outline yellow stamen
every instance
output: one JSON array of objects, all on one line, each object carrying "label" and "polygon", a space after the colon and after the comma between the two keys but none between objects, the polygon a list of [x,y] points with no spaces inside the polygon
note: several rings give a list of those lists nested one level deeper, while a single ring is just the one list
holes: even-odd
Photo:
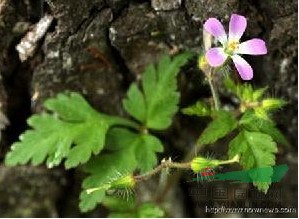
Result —
[{"label": "yellow stamen", "polygon": [[239,47],[239,42],[235,41],[231,41],[233,42],[229,42],[227,46],[226,52],[228,53],[232,53],[238,49]]}]

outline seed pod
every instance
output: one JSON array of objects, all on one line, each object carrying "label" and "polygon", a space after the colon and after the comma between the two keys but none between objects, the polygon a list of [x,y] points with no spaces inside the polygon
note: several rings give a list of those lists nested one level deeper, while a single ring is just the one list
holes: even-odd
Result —
[{"label": "seed pod", "polygon": [[212,168],[216,167],[221,163],[217,160],[212,160],[201,157],[198,157],[194,158],[191,162],[191,170],[192,168],[193,172],[198,173],[202,171],[207,168]]},{"label": "seed pod", "polygon": [[134,187],[136,182],[135,181],[134,177],[131,175],[127,175],[129,176],[125,176],[118,179],[110,183],[111,187],[109,188],[114,189],[123,189],[132,188]]},{"label": "seed pod", "polygon": [[191,170],[192,168],[193,172],[198,173],[203,171],[208,168],[214,168],[220,165],[236,163],[237,161],[238,163],[240,158],[238,154],[237,153],[232,159],[226,160],[213,160],[201,157],[197,157],[192,160],[191,163]]}]

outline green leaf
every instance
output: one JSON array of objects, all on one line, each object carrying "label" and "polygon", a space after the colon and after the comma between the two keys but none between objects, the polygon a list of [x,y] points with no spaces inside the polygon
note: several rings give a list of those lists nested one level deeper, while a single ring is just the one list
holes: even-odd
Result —
[{"label": "green leaf", "polygon": [[207,116],[211,115],[211,110],[209,105],[208,107],[208,104],[202,101],[199,101],[195,103],[195,104],[183,109],[182,112],[187,115],[193,115],[201,117],[202,116]]},{"label": "green leaf", "polygon": [[110,218],[137,218],[138,216],[136,212],[114,212],[112,213],[111,213],[107,216]]},{"label": "green leaf", "polygon": [[267,112],[261,107],[254,107],[253,109],[256,116],[260,118],[261,119],[265,120],[269,120],[270,119]]},{"label": "green leaf", "polygon": [[134,144],[134,142],[138,136],[139,135],[125,128],[114,127],[110,129],[107,134],[107,138],[105,146],[106,149],[111,150],[113,151],[122,149],[126,147],[129,147]]},{"label": "green leaf", "polygon": [[177,82],[176,77],[180,69],[192,55],[185,53],[176,56],[172,59],[167,56],[163,57],[156,68],[153,66],[149,66],[145,71],[142,78],[142,84],[146,102],[147,106],[147,114],[146,127],[159,130],[162,130],[170,126],[172,117],[178,110],[179,96],[177,89]]},{"label": "green leaf", "polygon": [[246,168],[246,169],[250,169],[258,167],[269,166],[273,166],[275,163],[275,155],[273,154],[277,152],[276,144],[273,140],[269,135],[258,132],[241,131],[230,143],[229,156],[231,158],[238,154],[240,155],[240,164]]},{"label": "green leaf", "polygon": [[138,217],[141,218],[159,218],[164,217],[165,213],[159,206],[153,203],[145,203],[139,207],[138,210]]},{"label": "green leaf", "polygon": [[247,111],[241,118],[239,122],[239,124],[243,126],[246,130],[259,132],[270,135],[276,142],[286,146],[290,147],[290,143],[280,131],[271,120],[266,120],[259,117],[255,115],[255,113],[251,111]]},{"label": "green leaf", "polygon": [[142,135],[136,142],[136,158],[138,162],[138,167],[141,171],[141,173],[147,172],[148,171],[152,169],[157,164],[157,160],[156,153],[159,152],[163,152],[163,146],[160,140],[157,138],[151,135]]},{"label": "green leaf", "polygon": [[89,118],[94,118],[94,116],[98,114],[86,101],[80,94],[71,92],[72,93],[62,93],[57,95],[56,97],[47,99],[44,104],[45,107],[49,110],[57,114],[62,120],[67,121],[76,122],[80,122],[84,121]]},{"label": "green leaf", "polygon": [[233,94],[237,94],[237,86],[233,80],[229,77],[227,76],[226,78],[225,76],[224,85],[228,91],[232,92]]},{"label": "green leaf", "polygon": [[121,128],[113,128],[108,133],[106,148],[110,150],[115,150],[120,149],[126,147],[134,147],[136,159],[138,163],[138,168],[143,173],[152,169],[157,163],[157,157],[156,153],[163,152],[164,148],[160,140],[154,136],[149,134],[139,134],[132,132],[127,129]]},{"label": "green leaf", "polygon": [[214,111],[214,117],[213,119],[208,125],[201,135],[198,140],[198,144],[201,145],[210,144],[214,143],[219,139],[225,136],[234,130],[237,126],[237,121],[233,115],[229,112],[225,111],[221,110],[223,111]]},{"label": "green leaf", "polygon": [[253,89],[252,85],[247,83],[241,84],[236,84],[230,77],[226,77],[224,81],[224,84],[227,89],[238,97],[241,101],[242,102],[251,102],[260,101],[261,99],[264,95],[268,88],[267,87],[258,89]]},{"label": "green leaf", "polygon": [[28,123],[32,130],[29,130],[20,136],[20,141],[12,145],[12,149],[7,155],[5,159],[6,165],[13,166],[19,164],[25,164],[31,161],[32,165],[40,165],[45,159],[48,167],[58,166],[65,157],[65,164],[66,168],[71,168],[83,163],[87,162],[92,154],[97,154],[103,149],[107,130],[112,126],[118,124],[126,124],[125,120],[104,115],[97,112],[86,102],[82,96],[76,93],[60,94],[57,97],[46,100],[45,107],[54,113],[50,114],[34,115],[28,119]]},{"label": "green leaf", "polygon": [[242,85],[237,86],[239,87],[238,88],[237,94],[242,101],[243,102],[249,102],[253,101],[253,93],[254,91],[251,85],[251,84],[246,83]]},{"label": "green leaf", "polygon": [[[240,163],[246,170],[255,168],[268,167],[275,165],[275,157],[274,153],[278,152],[276,144],[273,140],[269,135],[258,132],[241,131],[230,143],[229,148],[229,157],[231,158],[238,154],[240,157]],[[269,186],[271,181],[271,175],[268,176],[268,182],[265,182],[260,178],[258,174],[253,175],[254,184],[258,186],[259,189],[265,192],[267,187],[265,183]],[[265,177],[263,175],[263,180]]]},{"label": "green leaf", "polygon": [[111,211],[115,212],[116,211],[120,212],[122,211],[126,212],[135,210],[136,206],[136,201],[133,197],[129,199],[125,199],[121,197],[111,196],[106,196],[102,203],[103,205]]},{"label": "green leaf", "polygon": [[145,122],[146,118],[146,105],[144,97],[142,92],[140,91],[135,83],[133,83],[130,87],[127,93],[127,98],[123,100],[123,105],[126,111],[133,117],[139,121],[143,123]]},{"label": "green leaf", "polygon": [[183,66],[192,55],[186,53],[175,56],[172,60],[168,55],[163,57],[157,66],[153,65],[149,65],[145,70],[142,76],[141,82],[142,86],[142,93],[134,83],[128,91],[127,98],[123,102],[126,110],[130,115],[144,124],[148,128],[158,130],[163,130],[170,126],[173,115],[178,111],[179,93],[177,90],[177,84],[176,77],[179,72],[181,66]]},{"label": "green leaf", "polygon": [[163,210],[157,205],[151,202],[143,203],[139,206],[138,205],[136,201],[136,200],[129,199],[131,200],[124,200],[123,198],[117,197],[106,197],[103,201],[103,205],[108,208],[110,212],[109,215],[110,218],[121,217],[125,218],[129,217],[140,218],[152,218],[163,217],[165,214]]},{"label": "green leaf", "polygon": [[89,194],[88,195],[86,191],[82,191],[80,195],[80,200],[79,207],[81,211],[82,212],[86,212],[91,210],[95,208],[97,204],[101,203],[105,196],[105,190],[100,190]]},{"label": "green leaf", "polygon": [[124,147],[134,147],[136,157],[138,164],[137,168],[143,173],[152,169],[157,163],[157,157],[156,153],[163,152],[164,148],[160,140],[153,135],[145,134],[137,134],[130,131],[126,129],[118,128],[113,128],[108,134],[107,144],[106,148],[111,150],[120,149]]},{"label": "green leaf", "polygon": [[[253,182],[253,184],[256,188],[257,187],[258,190],[265,193],[265,195],[270,187],[271,183],[265,182]],[[270,178],[272,175],[267,176]]]},{"label": "green leaf", "polygon": [[261,99],[264,95],[265,93],[268,89],[268,87],[263,87],[265,88],[260,88],[253,91],[253,101],[257,101],[261,100]]}]

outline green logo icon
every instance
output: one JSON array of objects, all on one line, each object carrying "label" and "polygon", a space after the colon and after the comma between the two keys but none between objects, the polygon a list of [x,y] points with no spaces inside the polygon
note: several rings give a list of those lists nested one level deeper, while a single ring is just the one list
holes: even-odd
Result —
[{"label": "green logo icon", "polygon": [[264,167],[247,170],[241,171],[235,171],[226,173],[209,175],[205,174],[201,174],[201,177],[194,178],[191,182],[200,181],[210,180],[212,179],[216,181],[234,181],[231,183],[265,183],[280,182],[281,180],[284,176],[289,168],[286,164],[282,164],[284,165],[280,165],[271,167]]}]

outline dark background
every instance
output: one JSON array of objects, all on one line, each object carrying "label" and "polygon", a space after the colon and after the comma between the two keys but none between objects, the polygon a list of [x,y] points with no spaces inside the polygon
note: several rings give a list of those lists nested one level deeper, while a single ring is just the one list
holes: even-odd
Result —
[{"label": "dark background", "polygon": [[[89,216],[94,217],[105,216],[106,212],[101,206],[91,213],[82,215],[78,209],[78,198],[83,174],[77,170],[66,171],[59,167],[49,170],[43,166],[37,167],[27,166],[8,168],[1,163],[10,146],[26,128],[26,120],[31,114],[42,110],[42,102],[48,97],[65,90],[74,90],[82,93],[96,109],[106,113],[124,115],[121,105],[121,100],[130,83],[139,75],[147,64],[157,61],[162,54],[185,50],[200,52],[202,47],[202,24],[209,16],[215,16],[227,23],[232,12],[242,14],[248,18],[248,26],[244,38],[260,37],[266,41],[269,53],[263,57],[245,57],[253,66],[255,75],[252,82],[255,87],[262,86],[269,86],[268,97],[280,97],[288,101],[288,105],[273,116],[275,120],[292,144],[292,148],[278,147],[277,164],[288,164],[290,169],[282,182],[272,186],[270,190],[280,191],[280,201],[273,206],[297,207],[297,139],[298,135],[297,124],[297,57],[297,0],[265,0],[261,1],[243,0],[134,0],[1,0],[0,5],[0,98],[1,108],[11,124],[3,130],[0,151],[0,217],[78,217]],[[175,119],[172,127],[164,133],[158,133],[166,146],[167,155],[179,161],[192,145],[205,125],[207,121],[190,118],[179,114]],[[194,197],[194,188],[209,187],[210,194],[220,186],[214,183],[194,185],[182,180],[180,185],[167,197],[169,217],[200,217],[214,215],[204,213],[200,201],[205,200],[216,200],[211,196],[204,198]],[[181,107],[191,104],[197,99],[209,97],[209,92],[200,71],[196,69],[196,60],[192,60],[182,71],[179,77],[179,81],[182,98]],[[15,48],[22,38],[46,12],[54,16],[54,21],[45,36],[40,42],[36,53],[28,61],[21,63]],[[226,153],[227,148],[218,144],[212,146],[204,154],[219,158]],[[146,198],[146,193],[155,190],[155,181],[149,183],[136,191],[138,196]],[[228,201],[232,201],[232,192],[239,187],[251,191],[251,185],[239,185],[230,190],[230,185],[220,185],[228,188]],[[220,89],[222,101],[229,104],[229,97]],[[283,217],[296,215],[268,215],[266,216]],[[252,214],[236,214],[235,216],[256,216]],[[255,202],[248,197],[250,203]]]}]

